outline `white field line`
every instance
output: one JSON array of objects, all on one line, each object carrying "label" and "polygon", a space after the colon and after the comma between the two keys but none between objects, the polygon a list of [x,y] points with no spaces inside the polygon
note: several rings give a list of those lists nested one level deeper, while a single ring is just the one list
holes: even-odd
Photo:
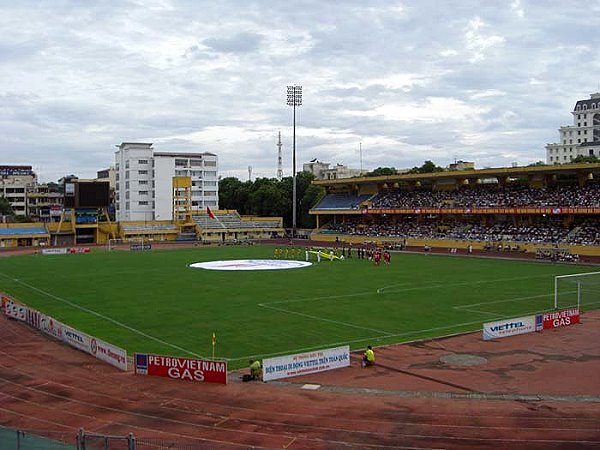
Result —
[{"label": "white field line", "polygon": [[538,298],[549,297],[553,297],[553,292],[548,294],[543,294],[532,296],[518,297],[507,299],[488,302],[483,302],[454,306],[453,309],[464,309],[476,306],[487,305],[502,303],[514,302],[524,300]]},{"label": "white field line", "polygon": [[57,296],[36,287],[30,284],[14,278],[12,278],[3,273],[0,273],[4,277],[9,279],[30,289],[58,301],[107,321],[132,332],[164,345],[184,352],[199,358],[204,358],[204,356],[170,343],[139,330],[110,317],[104,315],[98,312],[72,302],[66,299]]},{"label": "white field line", "polygon": [[383,288],[378,289],[379,293],[385,294],[386,293],[392,293],[405,292],[409,291],[431,289],[455,287],[476,285],[493,283],[500,282],[505,282],[521,280],[526,280],[538,278],[548,278],[548,275],[536,275],[538,276],[517,277],[500,279],[496,279],[472,281],[468,281],[456,283],[449,283],[433,284],[418,286],[385,292],[383,290],[397,286],[398,285],[393,285],[387,286]]},{"label": "white field line", "polygon": [[[383,292],[387,289],[400,286],[412,286],[404,283],[385,286],[381,288],[376,289],[376,293],[381,294],[405,292],[410,291],[431,289],[453,287],[467,286],[475,284],[482,284],[530,279],[535,278],[547,278],[549,275],[537,275],[539,276],[495,279],[475,281],[471,281],[456,283],[430,282],[426,285],[414,286],[396,290],[389,292]],[[263,307],[272,305],[283,304],[288,304],[302,302],[308,302],[320,300],[331,300],[348,298],[353,297],[359,297],[372,294],[373,290],[362,292],[329,296],[310,297],[261,303],[257,305]]]},{"label": "white field line", "polygon": [[[230,361],[234,361],[248,359],[254,357],[266,357],[286,355],[311,351],[319,349],[334,347],[363,342],[373,342],[379,340],[407,336],[417,336],[434,331],[438,331],[445,330],[478,324],[482,324],[481,320],[467,322],[439,327],[435,327],[427,329],[423,329],[399,333],[394,333],[357,339],[341,341],[327,344],[328,343],[321,344],[321,345],[288,350],[284,351],[264,354],[256,354],[227,359]],[[502,318],[502,316],[497,316],[498,320]]]},{"label": "white field line", "polygon": [[261,304],[262,307],[277,311],[282,312],[286,314],[291,314],[309,318],[315,320],[323,321],[331,323],[348,327],[355,328],[363,330],[386,334],[391,333],[388,331],[371,328],[361,326],[350,323],[335,320],[294,311],[289,310],[282,308],[275,307],[268,305]]}]

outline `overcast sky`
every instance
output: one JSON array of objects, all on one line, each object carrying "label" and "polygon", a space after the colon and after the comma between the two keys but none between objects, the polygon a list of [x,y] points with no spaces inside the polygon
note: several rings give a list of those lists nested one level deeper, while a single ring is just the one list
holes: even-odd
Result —
[{"label": "overcast sky", "polygon": [[593,0],[578,4],[562,0],[451,1],[433,0],[395,1],[233,1],[175,0],[123,1],[52,1],[0,0],[0,164],[32,165],[42,181],[52,181],[71,173],[83,178],[95,178],[96,171],[114,165],[114,147],[122,142],[152,142],[156,151],[215,152],[219,157],[220,175],[247,179],[250,165],[254,176],[275,177],[277,169],[277,133],[282,131],[284,175],[292,175],[292,108],[286,105],[286,85],[303,85],[303,105],[297,109],[297,167],[312,159],[372,170],[378,166],[413,167],[428,159],[444,167],[456,159],[474,161],[477,168],[528,164],[545,158],[544,144],[559,140],[558,127],[573,124],[571,112],[576,101],[598,90],[600,79],[600,1]]}]

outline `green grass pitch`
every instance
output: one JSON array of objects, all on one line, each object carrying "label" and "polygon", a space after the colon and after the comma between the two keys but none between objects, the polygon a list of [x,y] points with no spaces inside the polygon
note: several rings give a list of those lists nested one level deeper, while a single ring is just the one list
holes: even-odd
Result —
[{"label": "green grass pitch", "polygon": [[216,357],[229,359],[231,368],[246,366],[249,356],[265,357],[348,344],[354,349],[452,334],[480,329],[483,322],[549,310],[553,307],[554,276],[597,271],[594,267],[464,257],[395,253],[390,266],[375,266],[367,260],[323,261],[308,268],[289,270],[228,272],[191,269],[188,264],[210,260],[273,258],[274,246],[231,246],[138,252],[97,250],[89,254],[43,256],[39,254],[0,258],[0,289],[32,307],[80,330],[127,349],[129,353],[142,352],[193,357],[212,357],[212,332],[217,336]]}]

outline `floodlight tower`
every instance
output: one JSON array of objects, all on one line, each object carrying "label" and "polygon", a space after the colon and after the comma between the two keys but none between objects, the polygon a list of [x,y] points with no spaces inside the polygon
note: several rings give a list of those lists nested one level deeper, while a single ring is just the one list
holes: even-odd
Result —
[{"label": "floodlight tower", "polygon": [[287,105],[293,107],[293,193],[292,232],[292,238],[296,237],[297,196],[296,177],[296,107],[302,106],[302,86],[291,85],[291,86],[287,85]]},{"label": "floodlight tower", "polygon": [[280,182],[281,181],[283,177],[282,160],[282,149],[281,136],[281,132],[279,131],[278,137],[278,141],[277,145],[278,149],[278,159],[277,174],[277,178]]}]

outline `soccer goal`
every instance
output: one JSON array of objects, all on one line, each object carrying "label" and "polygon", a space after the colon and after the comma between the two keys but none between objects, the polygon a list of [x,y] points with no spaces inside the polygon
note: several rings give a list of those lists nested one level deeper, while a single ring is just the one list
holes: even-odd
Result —
[{"label": "soccer goal", "polygon": [[107,245],[107,250],[109,251],[113,250],[117,248],[125,248],[129,249],[132,244],[137,244],[143,246],[146,241],[144,238],[138,237],[133,237],[129,238],[112,238],[108,240]]},{"label": "soccer goal", "polygon": [[586,306],[596,305],[600,304],[600,272],[585,273],[569,275],[555,276],[555,281],[554,304],[555,309],[562,309],[574,307],[580,308]]}]

